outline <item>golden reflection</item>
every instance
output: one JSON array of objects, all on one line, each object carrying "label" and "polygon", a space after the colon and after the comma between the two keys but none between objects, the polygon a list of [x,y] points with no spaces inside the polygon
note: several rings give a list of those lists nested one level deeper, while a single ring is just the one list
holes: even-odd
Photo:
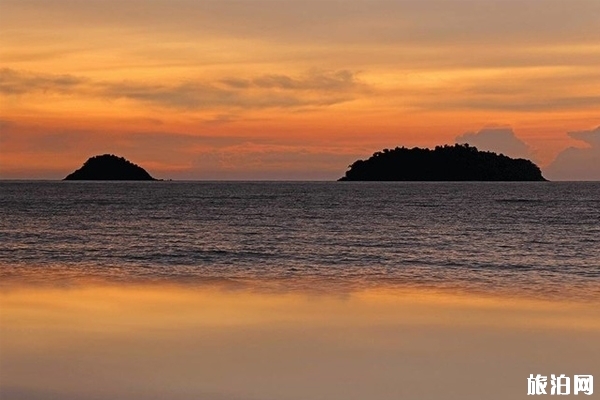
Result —
[{"label": "golden reflection", "polygon": [[582,329],[600,330],[599,312],[587,303],[556,301],[444,292],[422,289],[404,289],[374,288],[329,294],[317,292],[286,292],[233,288],[218,286],[137,285],[131,286],[105,285],[92,285],[69,288],[14,288],[0,292],[3,320],[12,326],[30,327],[32,323],[67,328],[78,326],[92,331],[134,326],[139,328],[176,323],[180,326],[204,326],[221,327],[260,324],[287,324],[292,323],[368,325],[378,323],[497,326]]},{"label": "golden reflection", "polygon": [[[490,399],[521,398],[524,380],[529,373],[598,373],[600,313],[593,304],[485,296],[428,290],[381,288],[334,292],[270,290],[222,285],[188,286],[166,285],[123,286],[91,284],[67,288],[45,287],[13,287],[0,290],[0,385],[2,398],[121,399],[258,399],[309,399],[485,398]],[[427,383],[434,373],[435,382]],[[494,393],[487,393],[491,384]]]}]

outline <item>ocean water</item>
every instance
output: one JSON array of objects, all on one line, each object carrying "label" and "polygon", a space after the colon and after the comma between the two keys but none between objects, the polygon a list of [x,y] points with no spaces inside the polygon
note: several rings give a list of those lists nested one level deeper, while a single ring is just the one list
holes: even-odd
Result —
[{"label": "ocean water", "polygon": [[0,182],[0,399],[19,400],[481,400],[527,399],[529,374],[600,375],[600,183],[465,183],[139,182]]},{"label": "ocean water", "polygon": [[183,283],[222,280],[242,283],[247,280],[305,288],[315,284],[357,287],[385,285],[443,288],[490,292],[518,292],[526,295],[589,298],[600,298],[600,183],[437,183],[269,182],[13,182],[0,182],[0,276],[3,286],[18,282],[49,283],[94,279],[122,282],[158,281]]}]

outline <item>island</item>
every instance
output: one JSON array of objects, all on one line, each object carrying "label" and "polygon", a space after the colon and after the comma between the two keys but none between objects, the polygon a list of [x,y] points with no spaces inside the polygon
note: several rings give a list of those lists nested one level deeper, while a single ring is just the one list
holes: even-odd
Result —
[{"label": "island", "polygon": [[368,160],[359,160],[350,165],[345,175],[338,181],[546,181],[539,167],[529,160],[525,159],[514,159],[501,154],[485,151],[480,151],[475,147],[465,144],[437,146],[433,149],[415,147],[411,149],[403,147],[376,152]]},{"label": "island", "polygon": [[82,167],[67,176],[64,180],[116,180],[121,181],[125,180],[132,181],[156,181],[149,173],[139,166],[125,159],[125,158],[110,154],[105,154],[92,157],[85,162]]}]

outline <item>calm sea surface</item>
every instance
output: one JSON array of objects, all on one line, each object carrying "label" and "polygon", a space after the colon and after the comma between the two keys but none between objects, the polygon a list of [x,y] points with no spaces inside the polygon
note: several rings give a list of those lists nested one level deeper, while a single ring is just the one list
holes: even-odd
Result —
[{"label": "calm sea surface", "polygon": [[534,295],[592,298],[600,297],[600,183],[393,183],[159,182],[127,183],[105,182],[1,182],[0,187],[0,278],[5,285],[17,281],[38,283],[75,280],[85,278],[121,281],[158,281],[193,282],[206,280],[259,281],[308,286],[317,281],[339,285],[389,285],[438,287],[484,291],[514,291]]}]

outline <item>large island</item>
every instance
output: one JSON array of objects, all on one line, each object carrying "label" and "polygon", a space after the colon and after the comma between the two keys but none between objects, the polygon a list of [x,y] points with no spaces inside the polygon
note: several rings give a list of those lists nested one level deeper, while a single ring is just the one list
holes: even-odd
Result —
[{"label": "large island", "polygon": [[121,157],[110,154],[103,155],[95,156],[90,158],[84,163],[82,167],[67,176],[64,180],[117,180],[121,181],[125,180],[136,181],[156,181],[149,173],[139,166]]},{"label": "large island", "polygon": [[514,159],[501,154],[480,150],[467,144],[457,144],[453,146],[448,145],[435,147],[435,149],[398,147],[392,150],[387,149],[376,153],[367,160],[358,160],[351,165],[343,178],[339,181],[546,181],[539,167],[529,160],[523,159]]}]

